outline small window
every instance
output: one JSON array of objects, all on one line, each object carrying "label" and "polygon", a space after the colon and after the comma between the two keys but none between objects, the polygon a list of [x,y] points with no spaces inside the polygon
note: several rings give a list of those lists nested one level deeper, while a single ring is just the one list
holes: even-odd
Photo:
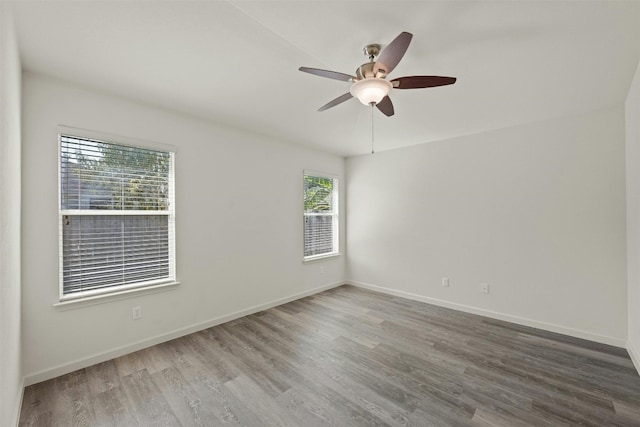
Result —
[{"label": "small window", "polygon": [[338,228],[338,178],[319,174],[304,172],[304,259],[309,260],[338,254]]},{"label": "small window", "polygon": [[174,153],[118,144],[101,140],[61,134],[59,142],[60,210],[60,300],[67,300],[162,284],[175,281],[174,184]]}]

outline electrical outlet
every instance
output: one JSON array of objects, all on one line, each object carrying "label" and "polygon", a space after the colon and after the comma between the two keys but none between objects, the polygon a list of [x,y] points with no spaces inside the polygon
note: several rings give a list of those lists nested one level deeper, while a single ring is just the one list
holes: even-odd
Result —
[{"label": "electrical outlet", "polygon": [[489,294],[489,284],[487,283],[481,283],[480,285],[480,289],[481,293],[488,294]]},{"label": "electrical outlet", "polygon": [[320,266],[320,274],[325,274],[325,268],[324,266]]},{"label": "electrical outlet", "polygon": [[449,287],[449,279],[450,278],[444,277],[442,279],[442,286],[445,287]]},{"label": "electrical outlet", "polygon": [[142,316],[141,306],[136,306],[132,308],[132,316],[133,320],[136,320],[141,318]]}]

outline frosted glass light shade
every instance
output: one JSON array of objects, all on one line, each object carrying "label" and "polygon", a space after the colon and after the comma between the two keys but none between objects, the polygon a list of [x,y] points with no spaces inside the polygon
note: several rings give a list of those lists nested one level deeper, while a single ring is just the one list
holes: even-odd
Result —
[{"label": "frosted glass light shade", "polygon": [[365,105],[369,105],[372,103],[376,104],[382,100],[389,92],[393,86],[389,81],[379,78],[366,78],[356,82],[351,86],[350,91],[351,94],[356,97]]}]

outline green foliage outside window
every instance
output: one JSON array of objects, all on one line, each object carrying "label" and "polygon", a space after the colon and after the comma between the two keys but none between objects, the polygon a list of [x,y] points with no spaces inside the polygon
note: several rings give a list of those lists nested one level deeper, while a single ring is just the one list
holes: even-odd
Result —
[{"label": "green foliage outside window", "polygon": [[329,178],[306,175],[304,177],[304,208],[306,213],[311,213],[330,212],[333,208],[333,179]]}]

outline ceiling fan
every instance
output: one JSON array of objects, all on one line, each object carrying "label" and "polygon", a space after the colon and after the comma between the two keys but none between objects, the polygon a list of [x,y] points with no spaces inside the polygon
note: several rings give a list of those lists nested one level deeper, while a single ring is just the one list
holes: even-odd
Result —
[{"label": "ceiling fan", "polygon": [[413,34],[406,32],[401,32],[382,52],[380,44],[370,44],[364,47],[364,53],[369,62],[361,65],[356,71],[356,76],[333,71],[306,67],[299,67],[300,71],[319,76],[353,83],[349,91],[320,107],[317,111],[323,111],[336,106],[354,97],[358,98],[363,104],[375,106],[386,116],[394,115],[394,106],[388,95],[392,89],[415,89],[442,86],[456,83],[456,78],[439,76],[412,76],[402,77],[391,80],[386,80],[387,75],[395,68],[404,55],[411,41]]}]

